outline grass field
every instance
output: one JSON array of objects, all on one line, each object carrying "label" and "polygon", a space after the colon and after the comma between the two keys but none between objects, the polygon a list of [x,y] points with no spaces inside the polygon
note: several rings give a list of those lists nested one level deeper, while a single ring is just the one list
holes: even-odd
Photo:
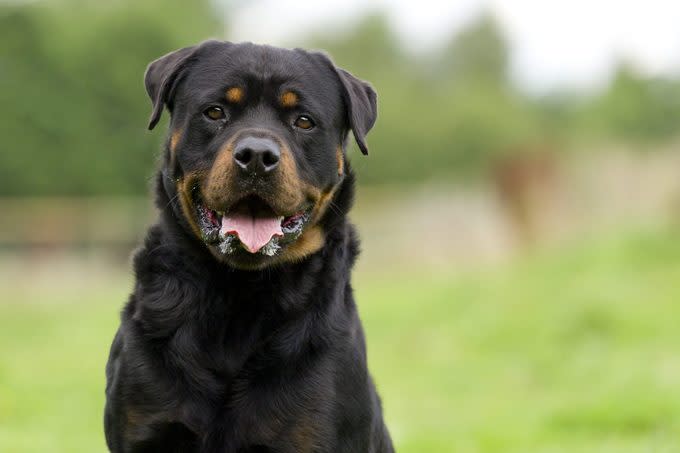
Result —
[{"label": "grass field", "polygon": [[[383,269],[378,273],[363,272],[356,276],[355,285],[368,338],[370,366],[383,398],[387,419],[399,452],[526,452],[639,453],[680,452],[680,235],[665,231],[608,237],[560,250],[525,258],[489,269],[459,274],[450,269],[411,271]],[[107,274],[84,265],[81,273],[62,278],[21,278],[5,271],[0,277],[0,452],[105,452],[101,423],[104,381],[103,368],[117,321],[117,313],[130,287],[130,276],[123,272]]]}]

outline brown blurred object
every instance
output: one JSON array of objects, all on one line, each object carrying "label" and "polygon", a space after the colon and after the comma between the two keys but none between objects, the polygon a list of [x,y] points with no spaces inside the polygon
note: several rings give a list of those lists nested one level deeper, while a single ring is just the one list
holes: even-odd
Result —
[{"label": "brown blurred object", "polygon": [[137,241],[145,226],[150,222],[152,210],[148,200],[140,198],[116,198],[100,197],[78,198],[55,198],[8,198],[0,199],[0,209],[2,216],[0,223],[0,249],[10,250],[18,249],[40,255],[66,250],[102,248],[118,252],[125,257]]},{"label": "brown blurred object", "polygon": [[497,195],[510,227],[520,247],[532,246],[549,236],[558,229],[559,215],[561,205],[562,177],[560,165],[554,147],[547,145],[527,145],[509,149],[494,165],[492,176]]}]

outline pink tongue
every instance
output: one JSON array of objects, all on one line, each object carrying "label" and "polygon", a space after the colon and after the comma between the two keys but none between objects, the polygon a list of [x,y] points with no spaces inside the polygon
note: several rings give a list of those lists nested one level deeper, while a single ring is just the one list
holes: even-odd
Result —
[{"label": "pink tongue", "polygon": [[250,253],[256,253],[264,246],[275,236],[283,236],[280,218],[255,218],[247,214],[233,213],[235,214],[225,215],[222,220],[221,232],[226,235],[231,233],[236,234],[241,242]]}]

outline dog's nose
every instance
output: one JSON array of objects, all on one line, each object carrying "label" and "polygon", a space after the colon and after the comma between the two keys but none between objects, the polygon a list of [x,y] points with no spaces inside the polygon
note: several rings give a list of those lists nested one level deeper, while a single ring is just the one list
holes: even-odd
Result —
[{"label": "dog's nose", "polygon": [[280,148],[273,140],[267,138],[253,137],[246,137],[238,142],[234,150],[233,155],[234,162],[240,169],[248,174],[257,175],[264,175],[272,172],[278,167],[281,155]]}]

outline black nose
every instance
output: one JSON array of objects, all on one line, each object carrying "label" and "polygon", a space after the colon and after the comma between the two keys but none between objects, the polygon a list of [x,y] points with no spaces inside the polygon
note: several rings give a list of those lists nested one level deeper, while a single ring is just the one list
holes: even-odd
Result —
[{"label": "black nose", "polygon": [[272,172],[278,167],[281,154],[279,146],[272,140],[267,138],[253,137],[245,137],[238,142],[234,150],[233,158],[237,166],[243,171],[249,174],[258,175],[264,175]]}]

